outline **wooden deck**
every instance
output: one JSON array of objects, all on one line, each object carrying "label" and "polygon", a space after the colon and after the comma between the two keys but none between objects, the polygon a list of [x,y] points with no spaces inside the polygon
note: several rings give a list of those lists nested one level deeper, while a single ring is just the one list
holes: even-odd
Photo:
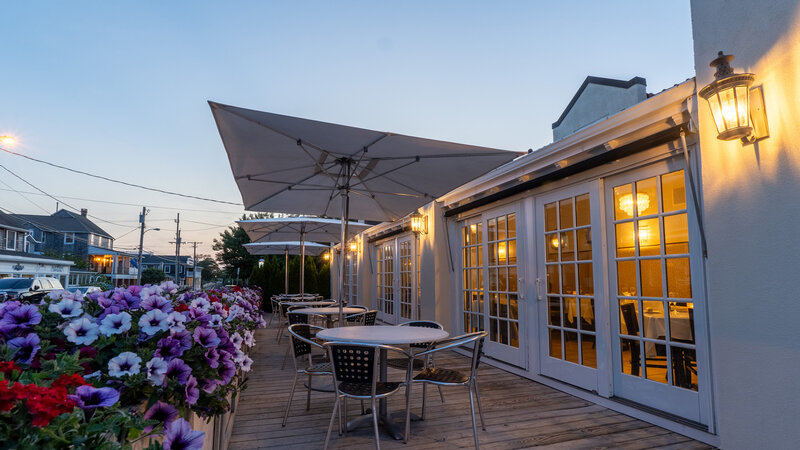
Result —
[{"label": "wooden deck", "polygon": [[[480,365],[480,392],[487,431],[478,430],[481,447],[487,449],[515,449],[537,447],[566,449],[589,448],[615,448],[634,449],[657,448],[689,449],[712,448],[702,443],[487,365]],[[239,402],[229,449],[322,449],[334,399],[332,393],[313,392],[310,412],[305,410],[305,389],[299,384],[286,427],[281,427],[292,376],[293,366],[289,360],[284,371],[280,370],[286,346],[286,338],[279,347],[274,341],[276,330],[272,328],[258,330],[257,343],[253,356],[254,362],[247,388]],[[444,390],[446,403],[442,404],[435,389],[428,389],[428,403],[425,421],[412,421],[411,438],[406,446],[383,433],[380,446],[386,449],[442,449],[474,447],[467,389],[452,387]],[[375,448],[372,427],[363,427],[339,437],[334,427],[330,448],[364,449]],[[467,369],[469,362],[467,358],[451,353],[436,358],[438,366]],[[402,411],[404,407],[403,389],[389,400],[389,411]],[[421,388],[418,384],[412,393],[412,411],[418,413],[421,403]],[[361,411],[357,401],[349,401],[350,419]],[[403,375],[397,372],[399,380]]]}]

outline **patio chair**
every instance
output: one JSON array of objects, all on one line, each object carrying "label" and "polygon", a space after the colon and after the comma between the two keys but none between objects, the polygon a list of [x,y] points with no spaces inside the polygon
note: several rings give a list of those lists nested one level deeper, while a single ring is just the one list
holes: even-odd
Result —
[{"label": "patio chair", "polygon": [[363,312],[350,315],[345,317],[345,320],[348,325],[374,326],[376,321],[378,310],[371,310]]},{"label": "patio chair", "polygon": [[[628,303],[620,306],[623,323],[625,324],[628,335],[638,336],[640,330],[635,303]],[[640,376],[641,362],[640,344],[638,340],[630,340],[626,339],[630,353],[630,367],[632,376]],[[650,368],[665,369],[665,379],[669,379],[666,373],[667,368],[666,353],[661,356],[659,348],[662,344],[656,344],[656,356],[647,356],[645,349],[645,365]]]},{"label": "patio chair", "polygon": [[271,325],[272,322],[275,317],[279,315],[280,309],[280,301],[278,297],[273,295],[270,299],[271,305],[271,310],[272,310],[270,318],[268,325]]},{"label": "patio chair", "polygon": [[[427,367],[417,375],[413,377],[412,383],[433,384],[439,386],[463,386],[468,388],[470,401],[475,449],[479,449],[479,443],[475,413],[475,401],[477,405],[482,429],[486,430],[479,397],[477,379],[479,363],[485,338],[489,334],[485,331],[479,331],[433,343],[431,349],[415,354],[414,358],[427,357],[439,352],[470,344],[473,345],[469,376],[456,370],[434,367]],[[426,400],[423,392],[421,419],[424,421]]]},{"label": "patio chair", "polygon": [[336,398],[325,440],[324,449],[328,447],[332,427],[338,410],[341,436],[342,431],[346,431],[347,415],[346,399],[350,398],[362,400],[370,400],[376,448],[380,450],[380,440],[378,426],[378,400],[388,397],[398,392],[401,386],[406,385],[406,425],[404,440],[408,437],[410,430],[411,371],[407,371],[406,380],[401,382],[389,382],[379,381],[379,351],[383,350],[401,353],[410,358],[409,353],[400,348],[386,345],[357,343],[329,342],[324,344],[328,351],[329,358],[333,367],[334,387],[336,391]]},{"label": "patio chair", "polygon": [[351,314],[345,317],[345,322],[344,322],[346,326],[358,325],[362,325],[364,318],[363,314],[369,311],[369,307],[358,305],[346,306],[348,307],[357,308],[363,311],[362,312]]},{"label": "patio chair", "polygon": [[[290,346],[295,367],[294,379],[291,390],[282,424],[284,428],[288,418],[289,412],[298,380],[298,375],[308,375],[307,386],[308,386],[306,404],[306,410],[310,410],[312,377],[315,376],[333,376],[332,369],[330,362],[314,363],[312,359],[312,350],[315,348],[324,349],[322,345],[313,341],[311,337],[314,331],[322,330],[323,328],[305,324],[294,324],[289,326],[288,331],[290,338]],[[307,356],[307,358],[303,358],[298,362],[298,358]]]},{"label": "patio chair", "polygon": [[[293,313],[290,312],[292,308],[296,309],[296,307],[291,307],[287,313],[288,323],[288,327],[297,324],[309,324],[309,316],[305,314]],[[286,350],[286,352],[282,363],[281,370],[285,370],[286,361],[290,353],[290,349],[294,346],[290,339],[289,345]]]},{"label": "patio chair", "polygon": [[[418,320],[416,321],[410,321],[399,324],[398,326],[403,326],[429,328],[443,330],[444,328],[440,323],[433,321]],[[413,361],[413,370],[423,370],[424,368],[433,366],[433,356],[429,355],[424,361],[414,358]],[[390,358],[387,362],[390,367],[404,370],[407,369],[408,360],[401,358]],[[413,354],[416,348],[426,350],[430,348],[433,343],[427,343],[409,344]],[[445,402],[441,386],[438,386],[441,402]],[[427,385],[423,384],[423,396],[425,396]]]}]

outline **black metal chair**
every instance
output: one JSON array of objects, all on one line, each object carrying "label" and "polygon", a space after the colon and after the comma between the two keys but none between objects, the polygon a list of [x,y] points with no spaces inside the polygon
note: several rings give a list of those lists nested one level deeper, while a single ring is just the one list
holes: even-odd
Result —
[{"label": "black metal chair", "polygon": [[[293,324],[288,327],[288,332],[290,336],[290,346],[295,367],[294,379],[282,424],[285,427],[288,418],[289,412],[298,380],[298,375],[307,375],[308,379],[307,383],[308,389],[306,405],[306,410],[310,410],[312,377],[315,376],[333,376],[331,362],[314,363],[312,359],[312,350],[315,348],[324,349],[322,345],[313,341],[312,336],[313,332],[325,329],[306,324]],[[297,359],[308,356],[300,361]]]},{"label": "black metal chair", "polygon": [[[622,318],[627,330],[627,335],[638,336],[640,329],[637,311],[634,303],[628,303],[620,306]],[[635,376],[640,376],[641,360],[640,345],[638,340],[626,340],[629,345],[631,374]],[[666,355],[660,355],[659,344],[654,344],[656,347],[657,356],[650,356],[644,355],[644,362],[647,367],[667,370],[667,366]],[[665,379],[669,378],[665,372]]]},{"label": "black metal chair", "polygon": [[271,325],[272,322],[275,317],[279,315],[280,309],[280,301],[278,297],[273,295],[270,299],[271,305],[271,312],[270,319],[268,325]]},{"label": "black metal chair", "polygon": [[378,312],[377,310],[370,310],[362,312],[349,315],[345,317],[345,323],[348,325],[374,326],[375,325]]},{"label": "black metal chair", "polygon": [[370,400],[376,444],[376,448],[380,450],[380,441],[378,427],[378,408],[377,401],[390,396],[398,392],[401,386],[406,385],[406,423],[404,439],[408,437],[410,429],[411,370],[407,371],[406,380],[401,382],[389,382],[379,381],[379,351],[387,351],[398,352],[410,358],[410,354],[402,349],[388,345],[335,342],[329,342],[324,344],[328,351],[329,359],[332,364],[336,398],[326,436],[324,448],[328,447],[332,427],[338,411],[339,412],[340,434],[347,429],[341,425],[347,422],[347,412],[346,399]]},{"label": "black metal chair", "polygon": [[[437,367],[427,367],[413,378],[413,383],[428,383],[439,386],[463,386],[468,387],[470,402],[475,448],[479,449],[479,443],[475,413],[475,401],[477,405],[482,429],[486,430],[479,397],[477,377],[479,364],[485,338],[489,334],[485,331],[479,331],[433,343],[430,349],[416,354],[412,358],[428,357],[438,352],[449,350],[462,346],[472,344],[472,355],[469,375],[467,375],[455,370]],[[422,410],[421,417],[424,421],[426,401],[423,391]]]}]

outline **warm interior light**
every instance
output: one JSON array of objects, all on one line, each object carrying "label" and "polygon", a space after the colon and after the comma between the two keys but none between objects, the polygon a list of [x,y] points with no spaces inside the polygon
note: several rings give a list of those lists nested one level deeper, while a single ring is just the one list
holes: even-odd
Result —
[{"label": "warm interior light", "polygon": [[1,143],[5,145],[14,145],[16,141],[14,137],[13,136],[3,135],[4,136],[0,136],[0,143]]},{"label": "warm interior light", "polygon": [[[618,204],[619,209],[626,213],[629,216],[633,216],[633,194],[625,194],[620,197],[618,201],[619,205]],[[648,194],[644,193],[637,193],[637,209],[640,213],[648,209],[650,204],[650,199]]]},{"label": "warm interior light", "polygon": [[557,236],[554,236],[551,240],[551,246],[554,248],[558,248],[559,246],[559,240]]},{"label": "warm interior light", "polygon": [[500,260],[503,261],[505,260],[506,256],[506,251],[505,246],[499,246],[498,249],[498,255]]},{"label": "warm interior light", "polygon": [[349,245],[349,249],[351,252],[355,252],[358,250],[358,246],[357,242],[351,242]]},{"label": "warm interior light", "polygon": [[640,246],[645,246],[649,245],[650,236],[650,232],[649,228],[644,226],[640,226],[638,233],[639,243],[640,241]]},{"label": "warm interior light", "polygon": [[720,51],[717,58],[712,61],[710,65],[716,68],[714,81],[700,90],[698,94],[708,102],[718,133],[718,140],[733,140],[741,138],[748,142],[753,141],[757,138],[754,133],[750,115],[750,87],[755,79],[755,75],[750,73],[734,74],[729,62],[734,59],[734,55],[725,55]]}]

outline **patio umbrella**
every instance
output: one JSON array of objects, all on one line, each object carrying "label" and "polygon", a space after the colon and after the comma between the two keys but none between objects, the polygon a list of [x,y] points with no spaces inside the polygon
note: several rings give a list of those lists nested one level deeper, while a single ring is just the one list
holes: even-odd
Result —
[{"label": "patio umbrella", "polygon": [[[308,253],[315,256],[319,255],[325,252],[329,247],[323,244],[312,242],[286,241],[288,242],[272,242],[250,243],[243,245],[251,255],[264,255],[285,254],[285,293],[289,294],[288,281],[288,258],[289,254],[295,254]],[[305,265],[301,263],[301,268]],[[301,271],[301,281],[302,279],[302,269]]]},{"label": "patio umbrella", "polygon": [[[273,218],[242,220],[237,222],[241,228],[245,230],[252,242],[284,241],[299,238],[301,245],[301,259],[300,292],[304,294],[304,259],[305,255],[303,243],[308,240],[318,242],[340,242],[341,223],[339,220],[313,217],[289,217],[285,218]],[[354,231],[350,234],[354,234],[373,225],[356,222],[348,222],[347,228]]]},{"label": "patio umbrella", "polygon": [[[292,213],[341,218],[341,241],[346,241],[348,220],[352,218],[364,220],[391,221],[398,219],[455,188],[517,157],[519,153],[440,141],[352,127],[269,113],[209,102],[211,109],[228,156],[232,171],[247,210]],[[344,258],[340,258],[338,293],[343,289]]]}]

